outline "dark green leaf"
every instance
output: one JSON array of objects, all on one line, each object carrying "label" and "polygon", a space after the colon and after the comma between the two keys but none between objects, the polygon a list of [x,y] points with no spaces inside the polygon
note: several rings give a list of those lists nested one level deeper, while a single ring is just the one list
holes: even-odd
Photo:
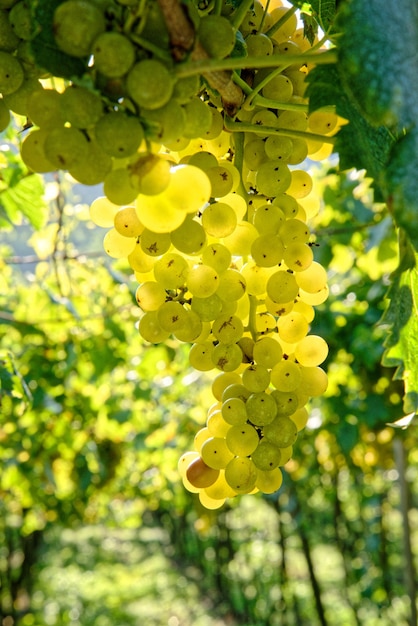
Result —
[{"label": "dark green leaf", "polygon": [[300,9],[305,13],[301,16],[304,17],[309,11],[314,18],[324,31],[327,31],[334,21],[336,10],[336,0],[312,0],[310,3],[303,0],[292,0],[292,4]]}]

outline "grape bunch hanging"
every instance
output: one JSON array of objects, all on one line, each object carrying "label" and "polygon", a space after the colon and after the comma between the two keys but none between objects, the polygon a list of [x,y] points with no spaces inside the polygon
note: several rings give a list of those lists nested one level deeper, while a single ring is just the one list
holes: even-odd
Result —
[{"label": "grape bunch hanging", "polygon": [[197,371],[216,371],[212,385],[213,403],[208,411],[206,425],[195,435],[194,450],[181,455],[178,468],[186,489],[198,494],[203,506],[216,509],[238,494],[275,492],[282,483],[282,468],[289,460],[299,432],[307,424],[309,400],[325,393],[328,378],[322,366],[329,351],[325,340],[310,332],[315,306],[324,302],[328,293],[326,270],[313,258],[316,244],[308,224],[321,207],[306,162],[326,159],[342,120],[331,110],[310,111],[306,93],[308,71],[328,53],[323,42],[306,40],[295,9],[275,0],[233,2],[222,0],[180,2],[176,0],[54,0],[43,2],[0,0],[0,129],[6,129],[13,113],[14,124],[21,124],[21,156],[29,170],[42,173],[64,170],[83,185],[103,184],[103,194],[90,205],[91,220],[105,229],[104,249],[112,258],[126,258],[137,280],[136,300],[141,311],[139,333],[147,343],[163,343],[170,337],[190,344],[189,362]]}]

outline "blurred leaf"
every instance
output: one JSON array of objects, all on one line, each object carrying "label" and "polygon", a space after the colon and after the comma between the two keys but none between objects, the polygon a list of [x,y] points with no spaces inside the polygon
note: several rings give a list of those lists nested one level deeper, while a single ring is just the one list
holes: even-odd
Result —
[{"label": "blurred leaf", "polygon": [[309,2],[302,0],[291,0],[293,5],[298,7],[302,12],[302,18],[309,32],[313,27],[312,21],[308,19],[305,23],[305,16],[308,17],[310,12],[312,16],[325,32],[327,31],[334,21],[336,10],[336,0],[312,0]]},{"label": "blurred leaf", "polygon": [[0,208],[12,223],[16,223],[22,214],[27,218],[34,228],[39,229],[44,225],[47,217],[47,207],[43,197],[44,193],[44,186],[42,180],[37,174],[33,174],[22,177],[22,172],[15,171],[16,176],[9,182],[10,186],[6,189],[0,192]]}]

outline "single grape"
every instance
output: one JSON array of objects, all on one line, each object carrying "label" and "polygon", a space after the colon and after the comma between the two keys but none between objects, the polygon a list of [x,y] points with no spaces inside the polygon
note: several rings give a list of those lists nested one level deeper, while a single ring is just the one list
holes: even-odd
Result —
[{"label": "single grape", "polygon": [[104,181],[105,177],[112,171],[112,158],[106,153],[102,149],[95,140],[90,140],[87,147],[86,158],[69,168],[69,172],[73,178],[82,184],[87,185],[96,185]]},{"label": "single grape", "polygon": [[143,232],[144,228],[138,218],[134,207],[124,207],[117,212],[114,217],[114,228],[122,235],[126,237],[138,237]]},{"label": "single grape", "polygon": [[267,290],[267,294],[274,302],[281,303],[286,303],[296,298],[299,290],[299,287],[296,281],[294,274],[284,270],[279,270],[272,274],[268,280],[266,290]]},{"label": "single grape", "polygon": [[162,329],[158,321],[157,311],[151,311],[145,313],[140,319],[138,327],[139,333],[141,337],[150,343],[161,343],[167,340],[170,334],[167,330]]},{"label": "single grape", "polygon": [[65,124],[66,118],[62,105],[62,95],[53,89],[37,89],[28,97],[27,104],[27,114],[32,123],[43,128],[53,128]]},{"label": "single grape", "polygon": [[207,418],[206,424],[212,436],[217,437],[225,437],[228,431],[232,427],[224,419],[220,410],[214,410]]},{"label": "single grape", "polygon": [[219,274],[223,272],[228,269],[231,263],[232,257],[230,252],[227,247],[222,244],[218,243],[211,243],[203,249],[201,257],[202,263],[211,267]]},{"label": "single grape", "polygon": [[21,64],[18,59],[8,52],[0,51],[0,93],[4,96],[15,92],[22,84],[24,80],[24,72]]},{"label": "single grape", "polygon": [[162,306],[166,299],[166,292],[162,286],[158,283],[153,281],[147,281],[138,286],[135,296],[138,305],[144,312],[149,311],[157,311]]},{"label": "single grape", "polygon": [[283,260],[287,267],[294,272],[298,272],[306,270],[310,266],[313,261],[313,254],[312,247],[306,244],[299,242],[288,244],[285,249],[283,255]]},{"label": "single grape", "polygon": [[227,18],[221,15],[211,14],[205,16],[200,20],[197,32],[197,36],[203,47],[210,57],[217,58],[223,58],[229,55],[233,50],[235,43],[235,32],[233,26]]},{"label": "single grape", "polygon": [[30,170],[40,173],[52,172],[56,169],[55,165],[46,157],[44,147],[45,139],[47,135],[47,131],[34,129],[23,140],[20,147],[20,153],[23,161]]},{"label": "single grape", "polygon": [[94,66],[99,72],[108,77],[113,78],[117,78],[126,74],[131,68],[135,61],[135,48],[130,39],[121,33],[114,31],[108,31],[100,34],[94,41],[91,51],[94,57]]},{"label": "single grape", "polygon": [[294,444],[297,438],[297,429],[295,423],[288,417],[282,416],[278,416],[270,423],[263,428],[263,432],[265,439],[274,445],[280,448],[285,448]]},{"label": "single grape", "polygon": [[159,257],[166,253],[170,249],[171,243],[171,239],[169,233],[156,233],[146,228],[142,226],[142,230],[140,234],[140,243],[141,247],[146,254],[152,257]]},{"label": "single grape", "polygon": [[122,158],[134,154],[138,149],[144,137],[144,132],[140,123],[136,117],[128,115],[120,111],[113,111],[102,115],[95,125],[95,136],[101,148],[111,156],[117,158]]},{"label": "single grape", "polygon": [[186,116],[185,126],[183,130],[184,137],[191,139],[204,136],[209,130],[212,124],[212,115],[210,109],[205,102],[197,96],[195,96],[184,105],[184,109]]},{"label": "single grape", "polygon": [[226,442],[229,449],[234,455],[244,457],[252,454],[258,445],[259,441],[259,437],[255,428],[250,424],[245,424],[239,425],[230,426],[225,436]]},{"label": "single grape", "polygon": [[294,392],[286,392],[275,389],[271,392],[271,396],[276,404],[277,411],[277,415],[282,416],[291,416],[296,410],[298,406],[298,395]]},{"label": "single grape", "polygon": [[182,330],[185,326],[187,315],[185,310],[182,304],[178,302],[169,300],[163,303],[159,308],[157,312],[157,319],[162,329],[166,330],[172,334]]},{"label": "single grape", "polygon": [[120,209],[120,207],[110,202],[106,196],[100,196],[91,203],[89,211],[90,219],[98,226],[106,228],[110,228],[114,226],[114,219],[116,214]]},{"label": "single grape", "polygon": [[17,37],[22,40],[31,40],[33,33],[33,23],[31,10],[28,4],[25,0],[22,0],[13,5],[9,13],[9,21],[12,28]]},{"label": "single grape", "polygon": [[271,384],[279,390],[286,392],[297,390],[302,383],[302,374],[301,367],[293,361],[287,360],[282,360],[271,369]]},{"label": "single grape", "polygon": [[87,158],[88,152],[88,143],[84,134],[76,128],[63,126],[50,129],[45,138],[44,147],[45,155],[50,162],[58,169],[69,169],[82,162]]},{"label": "single grape", "polygon": [[87,56],[91,51],[92,43],[101,32],[105,31],[106,26],[103,12],[94,4],[83,0],[67,0],[59,5],[55,10],[53,18],[53,31],[56,43],[61,50],[67,54],[72,56],[79,57]]},{"label": "single grape", "polygon": [[272,234],[262,234],[253,241],[251,248],[251,254],[256,264],[261,267],[272,267],[279,264],[282,260],[285,253],[285,249],[281,239],[278,235]]},{"label": "single grape", "polygon": [[246,407],[249,421],[256,426],[263,426],[273,421],[277,413],[277,407],[274,398],[269,394],[263,391],[261,392],[252,393],[247,400]]},{"label": "single grape", "polygon": [[244,331],[244,327],[242,322],[236,315],[222,315],[215,319],[212,325],[212,332],[215,338],[221,343],[228,344],[236,343],[242,336]]},{"label": "single grape", "polygon": [[204,342],[199,342],[194,344],[191,348],[189,354],[189,361],[192,367],[199,371],[208,371],[214,368],[214,364],[212,359],[213,349],[213,344],[208,341]]},{"label": "single grape", "polygon": [[156,109],[166,104],[172,96],[174,83],[172,73],[159,61],[155,59],[145,59],[134,64],[127,75],[126,84],[129,95],[137,105],[146,109]]},{"label": "single grape", "polygon": [[219,276],[218,287],[216,293],[221,300],[232,301],[238,300],[244,296],[246,289],[246,283],[244,278],[239,271],[232,269],[228,269]]},{"label": "single grape", "polygon": [[283,481],[282,471],[278,468],[276,468],[272,470],[257,470],[257,476],[255,485],[262,493],[269,494],[276,492],[280,487]]},{"label": "single grape", "polygon": [[202,459],[198,457],[191,462],[186,471],[187,480],[195,487],[202,489],[210,486],[216,481],[219,475],[219,470],[208,467]]},{"label": "single grape", "polygon": [[188,274],[187,283],[187,287],[191,294],[199,298],[206,298],[214,294],[217,290],[219,283],[219,277],[216,271],[212,267],[201,264],[191,268]]},{"label": "single grape", "polygon": [[107,254],[113,258],[123,258],[127,257],[133,250],[136,244],[135,238],[130,238],[120,234],[117,230],[113,228],[108,231],[105,236],[103,241],[103,245],[105,250]]},{"label": "single grape", "polygon": [[214,202],[205,208],[202,215],[202,225],[207,234],[214,237],[221,238],[226,237],[232,233],[233,233],[237,225],[237,218],[233,209],[228,205],[222,202]]},{"label": "single grape", "polygon": [[242,361],[242,352],[240,348],[237,344],[219,344],[214,347],[212,354],[212,363],[220,370],[227,372],[233,371],[237,369]]},{"label": "single grape", "polygon": [[222,403],[221,412],[224,419],[228,424],[233,425],[242,425],[246,424],[248,417],[245,402],[241,398],[233,397],[226,400]]},{"label": "single grape", "polygon": [[269,370],[265,367],[256,363],[249,366],[243,371],[242,376],[242,384],[252,393],[256,393],[264,391],[269,386],[270,380],[270,374]]},{"label": "single grape", "polygon": [[58,100],[59,105],[62,109],[62,114],[71,125],[83,129],[88,128],[94,125],[102,115],[103,111],[103,106],[101,98],[95,93],[84,87],[71,85],[64,91]]},{"label": "single grape", "polygon": [[309,330],[309,325],[302,313],[293,310],[287,315],[285,315],[280,318],[278,324],[279,337],[288,343],[296,343],[305,337]]},{"label": "single grape", "polygon": [[185,254],[192,255],[196,255],[204,248],[206,241],[206,236],[205,231],[201,224],[196,220],[187,217],[181,226],[174,230],[171,234],[171,242],[177,250]]},{"label": "single grape", "polygon": [[197,314],[193,311],[189,309],[185,309],[184,325],[173,333],[179,341],[190,343],[196,341],[203,341],[208,335],[210,331],[210,327],[205,335],[204,331],[204,327],[203,323]]},{"label": "single grape", "polygon": [[247,457],[233,457],[225,467],[225,477],[226,481],[236,493],[242,494],[251,492],[255,486],[257,478],[257,470],[251,459]]},{"label": "single grape", "polygon": [[277,363],[281,361],[283,355],[283,351],[279,342],[275,339],[271,337],[263,337],[256,342],[253,349],[253,358],[256,363],[270,369],[274,367]]},{"label": "single grape", "polygon": [[183,287],[186,281],[189,270],[188,262],[179,254],[172,252],[168,252],[155,262],[154,269],[155,280],[161,284],[166,289],[175,289]]},{"label": "single grape", "polygon": [[202,446],[200,453],[203,460],[208,466],[214,469],[225,469],[228,464],[233,458],[232,452],[230,451],[224,438],[216,437],[209,437]]},{"label": "single grape", "polygon": [[280,160],[270,160],[261,164],[256,174],[256,185],[259,192],[269,197],[273,197],[286,191],[291,183],[291,173],[287,165]]},{"label": "single grape", "polygon": [[314,367],[320,365],[328,357],[328,346],[326,342],[322,337],[315,335],[308,335],[299,341],[295,348],[295,357],[300,364],[305,367]]},{"label": "single grape", "polygon": [[269,471],[273,470],[279,466],[281,462],[281,449],[269,441],[263,438],[259,443],[256,449],[251,453],[251,458],[256,468],[265,471]]}]

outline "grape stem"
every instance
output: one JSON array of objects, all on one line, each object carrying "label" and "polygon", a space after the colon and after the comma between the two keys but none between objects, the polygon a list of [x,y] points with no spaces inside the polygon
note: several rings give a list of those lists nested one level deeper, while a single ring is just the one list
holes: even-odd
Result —
[{"label": "grape stem", "polygon": [[251,9],[253,4],[253,0],[243,0],[233,14],[230,22],[234,29],[238,30],[246,15]]},{"label": "grape stem", "polygon": [[297,6],[293,6],[295,7],[290,8],[270,29],[265,32],[266,35],[271,38],[273,34],[279,30],[284,23],[294,14],[295,14],[297,10]]},{"label": "grape stem", "polygon": [[234,122],[225,116],[224,123],[225,130],[232,132],[253,132],[258,134],[263,133],[263,135],[271,135],[286,136],[295,138],[306,139],[326,143],[335,144],[336,139],[335,135],[334,137],[303,131],[293,130],[286,128],[280,128],[256,125],[243,122]]}]

